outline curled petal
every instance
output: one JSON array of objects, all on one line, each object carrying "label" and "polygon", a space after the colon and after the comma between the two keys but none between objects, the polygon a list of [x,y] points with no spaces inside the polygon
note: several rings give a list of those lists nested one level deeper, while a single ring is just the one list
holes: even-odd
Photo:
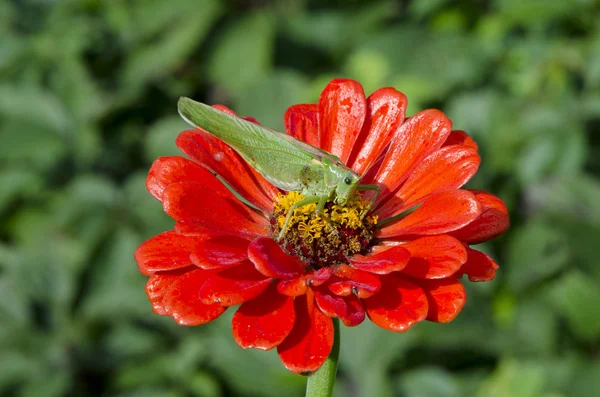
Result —
[{"label": "curled petal", "polygon": [[454,274],[467,260],[467,253],[466,249],[462,243],[456,239],[448,235],[440,235],[423,237],[406,243],[401,245],[410,252],[410,260],[407,265],[401,273],[417,278],[435,279],[448,277]]},{"label": "curled petal", "polygon": [[230,147],[222,141],[203,131],[198,129],[181,132],[176,141],[177,145],[188,157],[224,178],[239,194],[266,212],[271,211],[273,200],[279,191],[266,180],[246,162]]},{"label": "curled petal", "polygon": [[461,310],[466,302],[466,292],[463,285],[457,280],[453,278],[447,278],[438,280],[420,280],[419,284],[424,290],[428,300],[429,308],[427,316],[427,320],[441,323],[449,322],[455,318]]},{"label": "curled petal", "polygon": [[442,146],[459,145],[465,145],[471,147],[476,150],[478,150],[478,145],[465,131],[459,130],[453,130],[448,137]]},{"label": "curled petal", "polygon": [[295,373],[307,375],[316,371],[324,363],[332,349],[334,336],[334,332],[332,320],[318,309],[314,303],[314,299],[311,293],[301,297],[295,298],[294,303],[296,315],[296,321],[294,327],[288,337],[278,346],[277,350],[280,358],[286,368]]},{"label": "curled petal", "polygon": [[134,253],[134,257],[142,274],[149,275],[157,271],[165,271],[177,269],[189,266],[193,263],[189,256],[206,237],[195,237],[183,236],[174,231],[167,231],[151,238],[140,245]]},{"label": "curled petal", "polygon": [[162,202],[163,192],[170,184],[184,181],[202,183],[217,191],[221,192],[226,190],[223,184],[210,172],[201,166],[187,159],[177,156],[171,157],[161,157],[154,161],[147,177],[146,184],[148,191],[157,199]]},{"label": "curled petal", "polygon": [[335,276],[339,277],[342,281],[336,281],[329,284],[329,289],[335,294],[341,296],[347,296],[354,294],[361,298],[366,298],[371,296],[378,292],[381,286],[381,283],[377,275],[353,268],[341,263],[334,271]]},{"label": "curled petal", "polygon": [[347,162],[357,137],[361,130],[366,114],[366,100],[362,86],[358,82],[347,79],[333,79],[325,88],[321,94],[318,105],[318,119],[321,142],[320,147],[340,158],[343,163]]},{"label": "curled petal", "polygon": [[251,263],[247,262],[242,264],[219,272],[210,276],[202,286],[199,292],[200,299],[206,304],[215,303],[225,306],[230,306],[240,304],[256,297],[264,292],[270,284],[271,280],[258,272]]},{"label": "curled petal", "polygon": [[491,281],[496,276],[496,271],[499,267],[493,259],[484,253],[467,247],[468,258],[466,262],[458,271],[455,275],[457,277],[467,274],[469,280],[473,282]]},{"label": "curled petal", "polygon": [[510,222],[507,208],[503,201],[497,197],[489,193],[481,191],[472,191],[482,206],[482,211],[478,218],[464,227],[451,233],[455,237],[470,244],[477,244],[491,239],[503,233],[508,229]]},{"label": "curled petal", "polygon": [[252,241],[248,249],[248,255],[250,259],[254,264],[257,270],[267,277],[279,279],[290,279],[301,276],[304,272],[307,266],[302,260],[296,256],[289,255],[283,251],[277,243],[272,239],[264,237],[260,237]]},{"label": "curled petal", "polygon": [[426,318],[428,310],[428,301],[423,290],[416,284],[393,274],[384,277],[382,281],[382,287],[379,293],[370,298],[363,300],[367,314],[373,323],[385,329],[398,332],[403,332],[409,329],[410,327]]},{"label": "curled petal", "polygon": [[188,222],[192,221],[196,224],[204,227],[201,231],[210,231],[214,234],[231,235],[249,239],[266,233],[268,228],[266,220],[252,212],[244,206],[229,192],[220,193],[203,184],[188,182],[180,182],[169,185],[163,194],[163,207],[166,213],[177,221],[184,220]]},{"label": "curled petal", "polygon": [[227,309],[219,304],[206,304],[201,301],[198,294],[200,288],[212,273],[201,269],[197,269],[188,272],[174,279],[170,286],[165,293],[162,302],[166,313],[171,316],[178,324],[189,326],[204,324],[209,322],[220,316]]},{"label": "curled petal", "polygon": [[290,333],[295,323],[294,298],[279,294],[275,286],[271,285],[263,294],[256,298],[242,304],[233,317],[232,322],[232,329],[234,338],[238,345],[245,349],[252,348],[263,350],[269,350],[279,345]]},{"label": "curled petal", "polygon": [[322,288],[315,291],[315,301],[323,313],[330,317],[340,318],[343,323],[347,326],[356,326],[363,322],[365,318],[365,311],[359,298],[354,295],[350,295],[346,297],[341,297],[333,294],[326,289]]},{"label": "curled petal", "polygon": [[476,172],[480,164],[480,158],[476,150],[467,146],[453,145],[438,150],[427,157],[416,167],[404,184],[376,213],[383,219],[402,212],[427,198],[433,194],[448,190],[457,189],[464,185]]},{"label": "curled petal", "polygon": [[377,274],[389,274],[389,273],[402,270],[407,264],[410,258],[410,252],[405,247],[399,246],[395,246],[368,256],[356,255],[349,259],[350,264],[355,268],[364,271]]},{"label": "curled petal", "polygon": [[308,290],[308,286],[306,278],[302,276],[294,279],[286,280],[282,280],[278,282],[277,287],[278,292],[284,295],[293,297],[300,296],[306,294]]},{"label": "curled petal", "polygon": [[437,194],[429,198],[427,201],[414,211],[398,221],[387,225],[382,228],[380,233],[380,237],[390,237],[404,235],[434,235],[447,233],[460,228],[468,224],[477,218],[481,212],[481,206],[475,197],[471,192],[463,190],[452,190]]},{"label": "curled petal", "polygon": [[332,271],[330,267],[324,267],[317,270],[314,270],[306,275],[307,284],[314,287],[319,286],[328,281],[332,274]]},{"label": "curled petal", "polygon": [[204,269],[219,269],[225,267],[234,265],[239,263],[247,258],[248,241],[239,237],[231,236],[217,236],[202,241],[194,247],[194,251],[189,258],[195,265]]},{"label": "curled petal", "polygon": [[289,135],[297,139],[305,142],[313,146],[320,147],[320,140],[318,126],[318,112],[316,104],[301,104],[292,106],[285,112],[284,119],[285,129]]},{"label": "curled petal", "polygon": [[407,103],[406,96],[393,88],[388,87],[379,89],[372,93],[367,100],[367,116],[361,132],[354,146],[353,154],[348,163],[354,171],[361,175],[373,164],[389,143],[393,135],[404,120]]},{"label": "curled petal", "polygon": [[194,269],[191,267],[188,268],[180,269],[174,271],[157,273],[150,276],[146,284],[145,289],[148,298],[152,305],[152,310],[157,314],[164,316],[168,315],[165,309],[162,301],[165,294],[168,289],[175,280],[183,274]]},{"label": "curled petal", "polygon": [[431,109],[420,112],[403,123],[390,142],[390,148],[386,154],[375,178],[375,182],[382,187],[382,193],[377,202],[382,202],[406,180],[413,169],[426,157],[441,147],[451,130],[451,121],[440,111]]}]

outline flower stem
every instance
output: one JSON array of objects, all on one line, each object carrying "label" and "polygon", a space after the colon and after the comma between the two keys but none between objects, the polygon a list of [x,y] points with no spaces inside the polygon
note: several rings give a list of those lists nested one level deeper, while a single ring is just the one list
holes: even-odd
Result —
[{"label": "flower stem", "polygon": [[334,343],[329,356],[323,365],[313,374],[308,377],[305,397],[331,397],[336,376],[340,346],[340,332],[339,319],[333,317],[334,333]]}]

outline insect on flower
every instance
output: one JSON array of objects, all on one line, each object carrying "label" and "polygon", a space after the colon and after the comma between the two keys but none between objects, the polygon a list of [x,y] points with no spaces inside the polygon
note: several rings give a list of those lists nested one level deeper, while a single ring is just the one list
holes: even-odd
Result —
[{"label": "insect on flower", "polygon": [[155,313],[173,318],[180,325],[194,326],[211,322],[236,305],[232,321],[233,339],[244,349],[276,350],[285,367],[298,374],[310,374],[321,367],[333,349],[335,317],[346,326],[357,326],[366,319],[387,330],[403,332],[422,321],[449,322],[457,316],[466,302],[463,274],[471,281],[488,281],[494,278],[498,265],[491,257],[470,247],[502,234],[509,226],[508,210],[501,199],[483,191],[460,189],[476,172],[481,161],[476,143],[463,131],[452,129],[452,121],[440,111],[428,108],[406,119],[407,98],[393,87],[380,88],[366,98],[362,86],[354,80],[335,79],[326,86],[316,104],[300,104],[290,107],[283,118],[287,135],[262,127],[252,117],[239,117],[231,110],[221,105],[210,107],[183,98],[179,104],[179,113],[197,128],[179,133],[176,143],[187,157],[173,156],[156,159],[146,181],[148,189],[175,223],[174,228],[142,242],[135,255],[140,271],[149,277],[145,290]]},{"label": "insect on flower", "polygon": [[[261,174],[267,180],[281,190],[301,192],[304,198],[296,202],[289,208],[287,216],[277,239],[282,238],[297,208],[311,204],[317,203],[316,212],[319,216],[326,218],[329,225],[328,217],[324,214],[325,204],[329,201],[342,206],[359,190],[373,190],[377,192],[360,216],[362,220],[377,197],[380,189],[377,185],[360,185],[361,176],[349,168],[337,157],[319,148],[310,145],[285,134],[233,116],[204,104],[182,97],[178,103],[179,113],[188,123],[215,136],[230,146]],[[234,194],[242,199],[240,195],[228,186]]]}]

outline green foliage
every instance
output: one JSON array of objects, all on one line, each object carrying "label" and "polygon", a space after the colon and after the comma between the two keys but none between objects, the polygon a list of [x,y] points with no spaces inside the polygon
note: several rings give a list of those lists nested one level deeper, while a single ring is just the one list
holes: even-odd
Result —
[{"label": "green foliage", "polygon": [[393,86],[409,96],[409,115],[428,107],[438,107],[478,141],[484,163],[470,186],[492,191],[508,202],[513,227],[507,234],[481,248],[500,262],[498,277],[489,284],[467,284],[469,299],[461,315],[451,324],[421,324],[405,334],[392,334],[368,323],[342,331],[341,367],[335,395],[428,397],[447,396],[525,397],[596,396],[600,387],[598,351],[600,306],[600,139],[600,7],[595,0],[492,0],[318,1],[180,0],[84,0],[0,2],[0,308],[0,396],[301,396],[305,380],[285,370],[273,352],[242,351],[230,337],[231,310],[213,324],[188,329],[153,314],[143,290],[145,279],[138,271],[131,254],[144,239],[171,228],[173,223],[144,188],[147,171],[155,157],[179,154],[173,140],[186,126],[176,115],[176,98],[185,95],[207,103],[224,103],[243,115],[251,115],[268,126],[281,129],[284,110],[293,103],[313,102],[333,76],[359,79],[368,93],[381,86]]}]

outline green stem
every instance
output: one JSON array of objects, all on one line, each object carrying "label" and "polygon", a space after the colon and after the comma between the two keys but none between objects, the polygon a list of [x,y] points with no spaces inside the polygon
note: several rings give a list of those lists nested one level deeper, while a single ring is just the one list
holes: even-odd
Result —
[{"label": "green stem", "polygon": [[318,371],[308,377],[305,397],[331,397],[336,376],[340,346],[340,330],[339,321],[337,318],[333,318],[334,330],[334,343],[330,355]]}]

